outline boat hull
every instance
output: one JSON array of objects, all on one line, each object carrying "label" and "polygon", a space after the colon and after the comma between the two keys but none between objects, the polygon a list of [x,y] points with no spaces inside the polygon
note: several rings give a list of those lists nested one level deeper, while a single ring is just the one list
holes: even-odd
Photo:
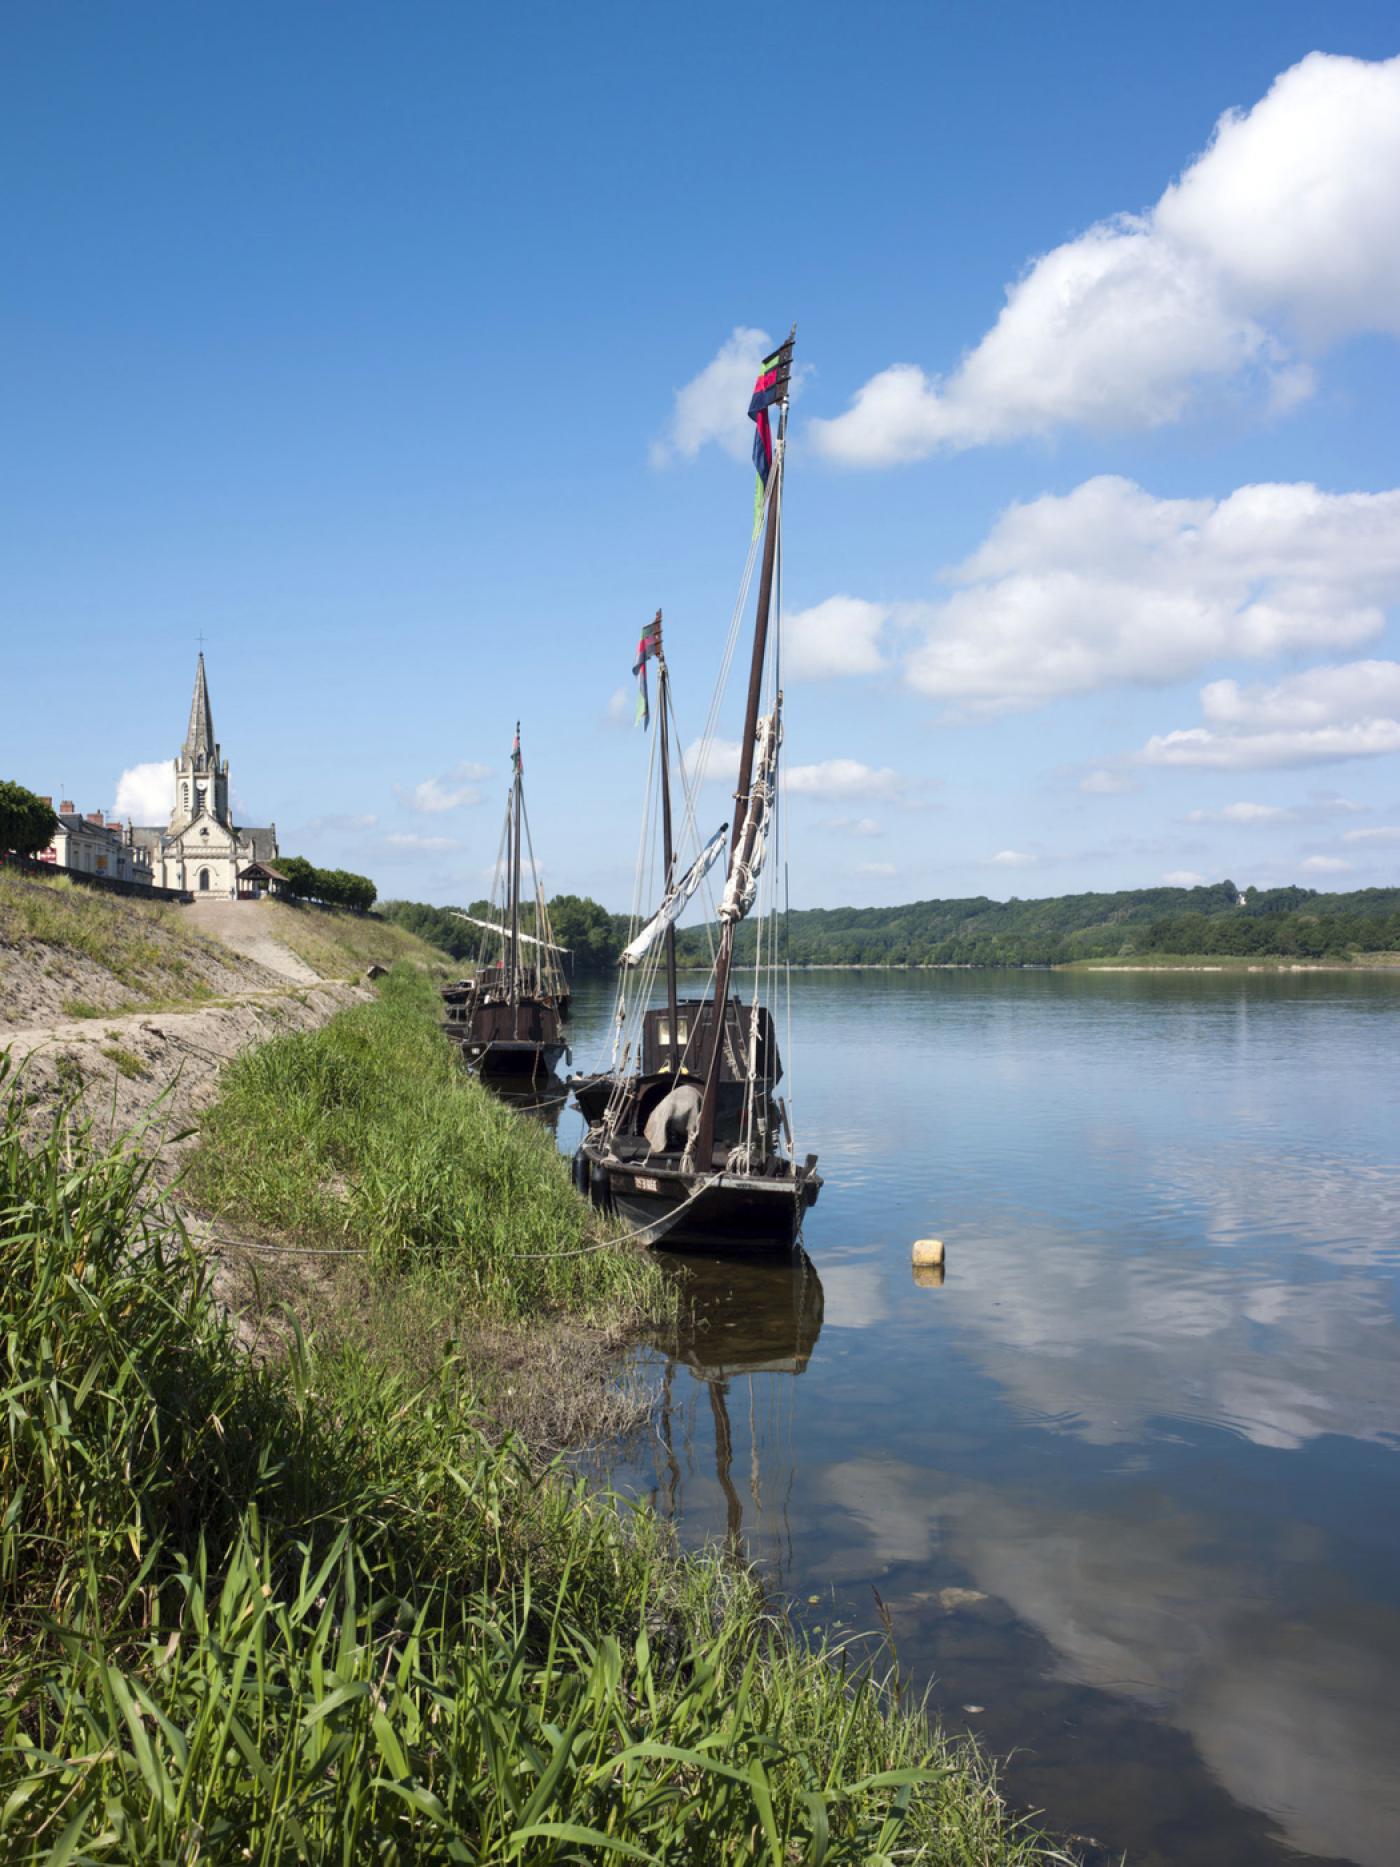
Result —
[{"label": "boat hull", "polygon": [[525,1040],[498,1040],[484,1042],[468,1040],[460,1042],[461,1053],[468,1066],[483,1078],[518,1079],[551,1076],[567,1048],[562,1042],[540,1042]]},{"label": "boat hull", "polygon": [[717,1172],[709,1176],[685,1173],[650,1162],[636,1164],[602,1158],[585,1143],[576,1157],[586,1171],[588,1193],[595,1203],[611,1209],[628,1230],[647,1245],[741,1253],[790,1249],[798,1238],[805,1213],[815,1204],[823,1181],[811,1170],[797,1169],[775,1177]]}]

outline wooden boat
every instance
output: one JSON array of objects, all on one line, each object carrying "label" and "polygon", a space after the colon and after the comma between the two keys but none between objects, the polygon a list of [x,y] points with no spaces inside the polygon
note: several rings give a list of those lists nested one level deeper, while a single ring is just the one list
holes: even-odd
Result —
[{"label": "wooden boat", "polygon": [[554,944],[531,845],[529,852],[536,934],[521,930],[522,845],[529,845],[528,821],[524,806],[519,724],[512,756],[512,781],[492,897],[493,907],[499,903],[502,919],[497,923],[454,910],[457,917],[484,930],[475,975],[443,988],[443,1029],[460,1047],[464,1060],[484,1078],[528,1081],[551,1076],[568,1049],[560,1028],[569,1011],[569,995],[558,960],[567,950]]},{"label": "wooden boat", "polygon": [[[644,678],[650,636],[659,672],[658,741],[665,892],[661,907],[624,952],[619,998],[619,1031],[626,1029],[630,969],[641,967],[642,987],[632,992],[634,1033],[608,1071],[571,1084],[589,1128],[575,1158],[575,1183],[599,1205],[613,1210],[644,1242],[682,1248],[751,1250],[792,1245],[821,1188],[815,1154],[797,1158],[786,1107],[776,1091],[783,1071],[770,1012],[730,994],[737,927],[755,906],[777,799],[782,697],[776,685],[776,630],[770,631],[780,528],[787,403],[792,337],[765,365],[749,413],[761,402],[761,433],[767,443],[767,406],[779,405],[779,429],[763,488],[766,517],[732,836],[726,824],[703,846],[685,875],[677,877],[670,792],[671,703],[659,614],[644,638],[638,664]],[[718,947],[707,997],[681,1000],[677,990],[674,924],[729,840]],[[647,1004],[660,952],[666,954],[665,1002],[658,1007]],[[774,957],[773,927],[758,916],[756,939]]]}]

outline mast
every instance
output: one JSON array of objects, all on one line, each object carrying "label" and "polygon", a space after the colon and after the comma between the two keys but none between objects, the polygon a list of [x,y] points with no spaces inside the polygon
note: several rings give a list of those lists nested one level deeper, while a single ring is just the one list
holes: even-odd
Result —
[{"label": "mast", "polygon": [[[669,760],[669,677],[661,640],[662,611],[658,608],[655,621],[657,632],[658,685],[664,876],[663,899],[669,896],[674,880],[674,858]],[[667,995],[673,1064],[679,1064],[678,1009],[675,924],[673,920],[665,932],[666,949]]]},{"label": "mast", "polygon": [[[754,748],[762,693],[781,502],[785,434],[788,409],[788,387],[784,381],[780,411],[778,437],[771,470],[776,477],[769,489],[767,522],[755,620],[749,684],[736,793],[736,808],[729,872],[734,873],[749,816],[747,805],[752,779]],[[723,1061],[728,989],[737,922],[725,918],[722,922],[712,1004],[713,1040],[694,1145],[694,1157],[699,1171],[710,1172],[713,1162],[714,1133],[719,1081]],[[790,351],[796,326],[783,348]]]},{"label": "mast", "polygon": [[521,796],[522,784],[519,722],[517,722],[515,742],[513,750],[513,766],[511,917],[509,964],[510,1000],[514,1013],[513,1030],[515,1037],[519,1037],[519,917],[521,862]]}]

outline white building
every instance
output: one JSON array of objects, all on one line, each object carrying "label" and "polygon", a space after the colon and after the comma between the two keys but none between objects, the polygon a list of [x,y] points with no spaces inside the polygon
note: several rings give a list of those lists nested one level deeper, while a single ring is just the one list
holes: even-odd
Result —
[{"label": "white building", "polygon": [[175,761],[175,798],[168,827],[133,826],[132,837],[148,856],[152,881],[158,886],[237,898],[239,873],[246,864],[275,862],[278,853],[275,825],[256,828],[235,826],[229,809],[229,767],[215,738],[202,652],[198,660],[188,731],[179,755]]},{"label": "white building", "polygon": [[137,832],[117,820],[106,820],[102,811],[78,814],[71,801],[63,800],[56,814],[57,826],[52,844],[36,858],[70,872],[101,876],[111,880],[150,886],[153,878],[148,851],[136,840]]}]

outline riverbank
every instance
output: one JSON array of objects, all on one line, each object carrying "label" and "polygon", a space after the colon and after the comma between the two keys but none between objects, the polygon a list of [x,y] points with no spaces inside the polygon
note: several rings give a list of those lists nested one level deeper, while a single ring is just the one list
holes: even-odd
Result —
[{"label": "riverbank", "polygon": [[[1400,951],[1361,952],[1350,958],[1301,959],[1284,955],[1168,954],[1151,953],[1060,961],[995,964],[968,962],[792,962],[792,973],[865,973],[1050,971],[1054,972],[1113,971],[1235,971],[1275,972],[1384,970],[1400,968]],[[710,967],[678,965],[678,973],[709,975]]]},{"label": "riverbank", "polygon": [[[163,1860],[196,1848],[202,1859],[813,1861],[1033,1862],[1052,1858],[1008,1816],[977,1753],[943,1740],[868,1673],[797,1645],[748,1575],[718,1561],[677,1557],[654,1517],[593,1502],[492,1417],[455,1334],[415,1354],[338,1322],[320,1338],[294,1326],[250,1356],[210,1289],[209,1266],[153,1183],[151,1162],[123,1148],[100,1149],[61,1112],[38,1151],[27,1150],[15,1097],[0,1120],[0,1268],[10,1399],[0,1638],[0,1826],[9,1859]],[[336,1253],[412,1306],[438,1281],[492,1320],[525,1328],[554,1304],[603,1322],[664,1299],[655,1263],[598,1244],[552,1149],[537,1150],[516,1117],[487,1120],[477,1084],[432,1079],[369,1158],[351,1154],[379,1124],[410,1060],[432,1051],[420,987],[397,979],[378,1002],[345,1012],[322,1031],[285,1037],[232,1065],[188,1187],[215,1214],[256,1226],[260,1244]]]}]

